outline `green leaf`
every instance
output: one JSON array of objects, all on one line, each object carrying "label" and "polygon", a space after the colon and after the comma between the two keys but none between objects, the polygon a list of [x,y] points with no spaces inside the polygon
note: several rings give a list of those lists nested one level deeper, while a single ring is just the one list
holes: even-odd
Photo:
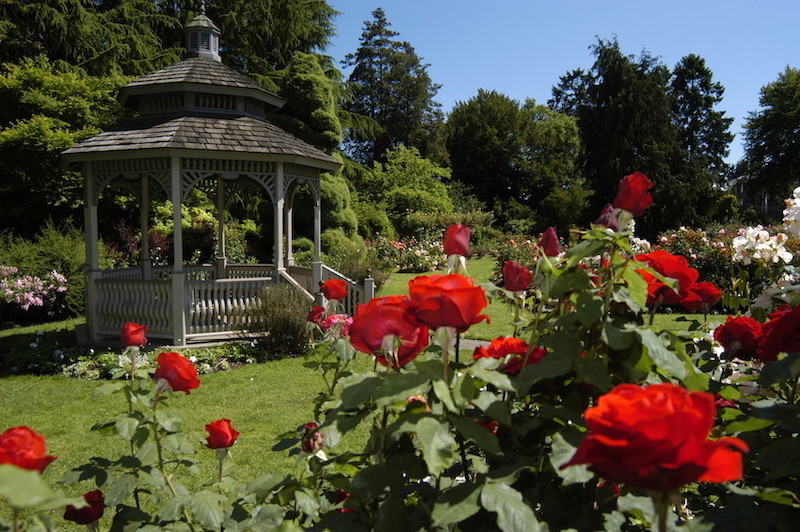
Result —
[{"label": "green leaf", "polygon": [[617,503],[618,509],[623,512],[627,512],[631,513],[637,517],[651,523],[654,522],[654,507],[652,499],[649,497],[642,497],[631,494],[628,494],[618,498]]},{"label": "green leaf", "polygon": [[158,514],[158,518],[160,521],[171,522],[178,521],[182,518],[184,509],[190,502],[190,496],[179,496],[168,500],[163,504]]},{"label": "green leaf", "polygon": [[361,406],[372,397],[372,395],[379,385],[380,381],[376,375],[371,373],[357,374],[341,379],[340,384],[342,388],[341,396],[343,409],[348,409],[357,408]]},{"label": "green leaf", "polygon": [[433,525],[435,527],[458,523],[468,518],[476,513],[480,510],[479,500],[482,486],[472,483],[465,483],[445,490],[441,493],[434,504],[432,513]]},{"label": "green leaf", "polygon": [[219,530],[224,520],[224,515],[220,505],[226,498],[218,494],[207,491],[202,491],[192,496],[190,503],[193,519],[206,528]]},{"label": "green leaf", "polygon": [[6,499],[10,505],[19,508],[28,508],[36,506],[45,506],[50,509],[69,504],[81,504],[82,498],[64,498],[54,492],[46,485],[38,471],[25,470],[11,464],[2,464],[0,468],[0,497]]},{"label": "green leaf", "polygon": [[131,441],[135,434],[136,430],[139,426],[139,420],[133,417],[125,416],[115,422],[115,432],[127,441]]},{"label": "green leaf", "polygon": [[583,325],[587,327],[601,320],[603,316],[603,299],[586,292],[582,292],[578,294],[576,304],[576,311],[579,322]]},{"label": "green leaf", "polygon": [[542,345],[547,348],[549,352],[548,356],[555,354],[560,356],[571,357],[577,357],[584,351],[583,346],[580,340],[573,333],[565,331],[560,332],[547,336],[542,339]]},{"label": "green leaf", "polygon": [[381,405],[389,405],[394,403],[407,401],[408,397],[419,394],[427,389],[429,385],[429,380],[427,376],[416,373],[396,373],[392,372],[387,374],[381,383],[376,389],[373,395],[376,404]]},{"label": "green leaf", "polygon": [[356,351],[350,342],[343,338],[340,338],[333,343],[332,349],[336,354],[339,359],[343,362],[349,362],[355,355]]},{"label": "green leaf", "polygon": [[318,519],[320,504],[315,496],[314,496],[306,490],[301,489],[294,492],[294,496],[298,509],[304,513],[312,519]]},{"label": "green leaf", "polygon": [[280,475],[268,474],[260,476],[246,484],[241,493],[242,496],[253,495],[260,501],[264,500],[268,497],[275,491],[290,481],[290,477],[285,475]]},{"label": "green leaf", "polygon": [[96,397],[102,395],[109,395],[114,393],[120,390],[125,386],[125,382],[113,381],[107,381],[100,384],[94,389],[93,396]]},{"label": "green leaf", "polygon": [[456,377],[453,382],[451,391],[453,399],[458,409],[457,411],[463,411],[475,398],[477,396],[479,387],[476,382],[473,376],[467,373],[463,373],[457,376]]},{"label": "green leaf", "polygon": [[384,464],[365,467],[359,470],[353,478],[351,485],[351,490],[353,494],[366,500],[375,499],[387,492],[401,489],[403,485],[403,478],[399,475],[397,471]]},{"label": "green leaf", "polygon": [[[562,433],[556,433],[552,438],[550,457],[549,457],[551,464],[556,472],[563,481],[564,485],[568,485],[578,483],[584,483],[592,479],[594,476],[588,469],[588,465],[584,464],[570,466],[560,470],[560,468],[570,460],[574,455],[578,446],[566,440]],[[570,433],[571,439],[579,441],[584,436],[574,431]]]},{"label": "green leaf", "polygon": [[611,389],[611,381],[607,364],[604,360],[598,358],[580,357],[574,358],[574,366],[579,380],[590,384],[596,387],[604,393]]},{"label": "green leaf", "polygon": [[749,417],[742,421],[736,421],[730,424],[726,427],[726,431],[732,434],[738,434],[744,432],[748,432],[760,430],[770,426],[774,424],[774,421],[761,419],[754,417]]},{"label": "green leaf", "polygon": [[548,296],[554,298],[558,298],[569,292],[576,292],[584,290],[590,286],[590,279],[588,273],[581,268],[576,267],[565,272],[558,276],[551,286],[549,292]]},{"label": "green leaf", "polygon": [[783,382],[792,379],[796,379],[800,373],[800,353],[790,353],[781,360],[764,364],[761,372],[761,376],[758,380],[759,384],[766,387],[776,383]]},{"label": "green leaf", "polygon": [[136,475],[131,473],[125,473],[112,478],[108,485],[102,487],[106,505],[112,507],[125,501],[133,492],[138,483],[138,479]]},{"label": "green leaf", "polygon": [[482,391],[473,402],[473,404],[483,411],[488,416],[507,426],[511,424],[511,416],[505,403],[496,395],[488,391]]},{"label": "green leaf", "polygon": [[612,299],[614,302],[626,304],[630,310],[637,313],[641,311],[642,307],[633,296],[630,290],[627,286],[614,284],[612,288]]},{"label": "green leaf", "polygon": [[468,370],[472,375],[488,384],[490,384],[501,390],[508,391],[515,391],[515,386],[507,375],[495,370],[484,367],[485,364],[496,364],[497,360],[481,359],[469,367]]},{"label": "green leaf", "polygon": [[434,392],[436,396],[444,405],[449,412],[460,412],[460,410],[456,407],[450,392],[450,388],[444,380],[437,380],[432,383]]},{"label": "green leaf", "polygon": [[489,453],[494,454],[499,454],[501,450],[497,436],[478,423],[474,419],[455,416],[449,416],[448,419],[465,439],[474,441],[480,448]]},{"label": "green leaf", "polygon": [[633,331],[622,329],[611,323],[606,323],[603,328],[602,335],[602,340],[613,349],[618,350],[624,350],[629,348],[632,344],[635,338],[635,334]]},{"label": "green leaf", "polygon": [[764,481],[769,481],[783,477],[800,475],[800,446],[798,446],[796,438],[787,437],[772,442],[761,449],[752,461],[753,464],[766,473]]},{"label": "green leaf", "polygon": [[497,524],[499,529],[505,532],[516,532],[521,531],[538,532],[542,529],[531,508],[523,502],[521,494],[510,486],[498,483],[487,483],[481,492],[481,503],[484,508],[497,514]]},{"label": "green leaf", "polygon": [[431,417],[425,417],[416,424],[415,431],[417,435],[417,439],[422,449],[423,457],[430,473],[435,476],[454,463],[456,442],[452,435],[448,424]]},{"label": "green leaf", "polygon": [[175,433],[182,430],[183,420],[181,413],[174,409],[160,409],[155,412],[156,423],[169,433]]},{"label": "green leaf", "polygon": [[680,379],[684,379],[687,374],[686,368],[682,362],[675,353],[669,350],[664,344],[661,338],[653,330],[644,328],[637,328],[636,333],[639,337],[643,345],[647,349],[647,353],[651,360],[659,367]]},{"label": "green leaf", "polygon": [[630,292],[630,297],[636,304],[639,309],[645,306],[647,302],[648,292],[648,285],[646,280],[637,271],[632,268],[626,267],[623,273],[623,279],[627,285]]},{"label": "green leaf", "polygon": [[526,395],[530,389],[532,385],[544,379],[555,378],[569,373],[572,369],[573,358],[559,353],[549,353],[542,358],[540,362],[525,367],[515,379],[514,384],[517,392],[521,395]]}]

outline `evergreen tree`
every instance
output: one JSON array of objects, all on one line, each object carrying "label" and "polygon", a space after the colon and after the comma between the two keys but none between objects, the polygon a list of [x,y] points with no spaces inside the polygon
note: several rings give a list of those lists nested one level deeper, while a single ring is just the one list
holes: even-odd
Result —
[{"label": "evergreen tree", "polygon": [[750,113],[744,127],[745,153],[742,172],[753,188],[760,189],[784,198],[800,183],[800,104],[800,70],[788,67],[779,75],[777,80],[764,86],[761,90],[759,102],[761,107],[759,111]]},{"label": "evergreen tree", "polygon": [[348,80],[351,96],[344,106],[346,111],[371,118],[378,124],[379,130],[371,137],[357,135],[350,130],[347,141],[347,149],[351,156],[360,162],[367,163],[373,160],[383,160],[387,150],[401,144],[417,147],[425,147],[427,138],[440,118],[439,105],[433,99],[439,88],[430,78],[427,72],[428,65],[424,64],[408,42],[393,39],[399,34],[392,30],[383,10],[379,8],[372,13],[374,20],[365,22],[358,50],[346,57],[344,64],[353,68]]},{"label": "evergreen tree", "polygon": [[729,131],[733,119],[725,116],[725,112],[714,109],[722,100],[724,89],[720,82],[714,82],[711,70],[706,67],[704,58],[691,54],[682,58],[673,70],[670,88],[674,99],[673,106],[674,118],[678,127],[679,142],[691,167],[696,174],[695,182],[711,181],[719,184],[730,169],[724,159],[728,154],[728,147],[734,136]]}]

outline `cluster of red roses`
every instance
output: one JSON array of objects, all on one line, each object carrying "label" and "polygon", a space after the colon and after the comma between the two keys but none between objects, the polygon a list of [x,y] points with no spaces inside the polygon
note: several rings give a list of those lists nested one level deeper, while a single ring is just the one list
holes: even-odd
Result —
[{"label": "cluster of red roses", "polygon": [[787,353],[800,352],[800,307],[793,308],[788,305],[784,305],[773,312],[769,317],[769,321],[763,324],[749,316],[728,317],[726,322],[718,327],[714,332],[714,338],[724,347],[726,356],[747,360],[757,359],[763,362],[776,361],[779,353]]},{"label": "cluster of red roses", "polygon": [[651,273],[645,270],[637,270],[648,283],[648,305],[670,304],[679,303],[688,311],[708,313],[709,309],[721,299],[723,293],[712,282],[698,282],[699,272],[690,266],[686,258],[663,250],[657,250],[650,253],[637,255],[636,260],[645,263],[651,268],[663,276],[678,280],[677,291],[666,284]]}]

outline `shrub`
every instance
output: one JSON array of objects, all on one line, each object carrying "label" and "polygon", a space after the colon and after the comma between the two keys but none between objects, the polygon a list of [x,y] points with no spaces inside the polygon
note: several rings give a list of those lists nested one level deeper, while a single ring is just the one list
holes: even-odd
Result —
[{"label": "shrub", "polygon": [[275,284],[264,289],[262,296],[258,302],[247,307],[241,317],[243,334],[249,337],[256,336],[256,360],[261,361],[284,358],[304,353],[310,345],[307,317],[310,304],[298,290],[287,284]]},{"label": "shrub", "polygon": [[500,232],[492,227],[495,218],[492,213],[483,211],[473,211],[469,212],[414,212],[406,214],[399,228],[403,235],[420,240],[442,240],[444,233],[448,226],[459,223],[469,226],[472,232],[471,244],[473,255],[480,255],[488,249],[499,236]]},{"label": "shrub", "polygon": [[396,231],[386,212],[386,206],[380,203],[376,204],[359,201],[353,203],[353,208],[356,214],[358,221],[358,232],[364,238],[370,238],[378,234],[393,238],[396,236]]},{"label": "shrub", "polygon": [[401,272],[412,272],[419,273],[432,271],[444,268],[448,262],[443,250],[441,236],[437,239],[426,239],[404,238],[397,240],[389,239],[379,234],[374,239],[367,241],[368,248],[373,251],[384,265],[384,270],[389,271],[396,269]]}]

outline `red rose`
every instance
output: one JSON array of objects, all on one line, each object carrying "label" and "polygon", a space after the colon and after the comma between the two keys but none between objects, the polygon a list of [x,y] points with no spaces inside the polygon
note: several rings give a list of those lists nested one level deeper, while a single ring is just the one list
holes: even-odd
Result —
[{"label": "red rose", "polygon": [[614,207],[628,211],[635,217],[641,216],[647,207],[651,205],[653,201],[652,195],[647,191],[654,187],[654,183],[644,174],[638,171],[627,176],[620,181],[619,190],[613,202]]},{"label": "red rose", "polygon": [[409,281],[410,311],[416,319],[433,329],[444,326],[453,327],[459,332],[464,332],[471,326],[489,317],[480,313],[488,304],[484,289],[474,285],[471,279],[459,274],[420,276]]},{"label": "red rose", "polygon": [[678,302],[688,294],[688,288],[698,280],[699,272],[695,269],[690,267],[685,257],[672,254],[662,250],[657,250],[647,254],[636,255],[636,260],[647,264],[651,268],[665,277],[676,279],[678,283],[678,292],[676,292],[647,271],[637,270],[648,283],[648,305],[661,298],[663,302],[669,304]]},{"label": "red rose", "polygon": [[37,471],[42,474],[46,467],[58,457],[47,455],[45,438],[26,426],[19,426],[8,429],[0,435],[0,464],[10,464],[26,470]]},{"label": "red rose", "polygon": [[617,212],[613,205],[607,204],[602,210],[598,219],[593,223],[596,225],[600,225],[611,229],[616,232],[619,228],[620,222],[616,215]]},{"label": "red rose", "polygon": [[470,243],[471,231],[468,226],[460,224],[455,224],[448,227],[444,240],[444,252],[447,256],[455,254],[456,255],[468,256],[470,251]]},{"label": "red rose", "polygon": [[321,290],[325,298],[332,300],[341,300],[345,298],[350,284],[345,281],[340,279],[330,279],[321,284]]},{"label": "red rose", "polygon": [[104,512],[105,506],[103,493],[99,490],[95,490],[86,493],[82,496],[89,505],[78,509],[72,505],[68,505],[63,516],[65,520],[71,521],[78,524],[87,525],[93,523],[101,518]]},{"label": "red rose", "polygon": [[748,451],[748,446],[739,438],[723,438],[716,440],[708,440],[716,414],[714,396],[703,392],[691,392],[679,386],[666,383],[642,387],[631,384],[622,384],[600,397],[596,406],[586,410],[585,417],[589,432],[570,461],[562,467],[578,464],[589,464],[589,469],[610,482],[621,483],[650,491],[673,492],[689,482],[726,482],[742,478],[742,453]]},{"label": "red rose", "polygon": [[707,314],[710,308],[722,298],[723,292],[716,287],[712,282],[697,282],[689,286],[687,293],[680,301],[681,305],[687,310],[691,312],[700,312]]},{"label": "red rose", "polygon": [[549,227],[543,234],[538,244],[546,256],[551,257],[556,256],[561,252],[560,243],[556,231],[554,227]]},{"label": "red rose", "polygon": [[316,422],[310,422],[303,425],[304,429],[304,432],[301,438],[301,446],[303,451],[310,454],[313,454],[319,451],[323,446],[324,436],[317,430],[319,426]]},{"label": "red rose", "polygon": [[240,433],[232,427],[230,420],[226,419],[220,419],[207,424],[205,427],[209,435],[206,439],[208,448],[214,449],[229,448],[237,441]]},{"label": "red rose", "polygon": [[478,346],[473,353],[473,359],[486,358],[490,358],[505,359],[505,363],[500,367],[500,371],[511,375],[515,375],[525,366],[539,362],[547,353],[546,349],[539,347],[534,347],[532,350],[527,343],[520,339],[512,337],[503,337],[501,336],[491,341],[490,345],[486,347],[482,346]]},{"label": "red rose", "polygon": [[[429,344],[429,332],[428,327],[416,320],[408,311],[409,301],[406,296],[391,296],[376,298],[365,304],[359,305],[350,328],[350,341],[354,348],[365,353],[374,355],[383,366],[402,367],[416,357]],[[387,349],[392,350],[398,342],[395,353],[387,353]]]},{"label": "red rose", "polygon": [[156,379],[162,379],[166,380],[174,391],[183,391],[189,395],[189,390],[197,388],[200,384],[196,368],[188,359],[176,352],[162,352],[157,358],[158,367],[154,375]]},{"label": "red rose", "polygon": [[515,292],[527,290],[532,281],[532,273],[528,268],[512,261],[505,261],[503,267],[504,286],[507,290]]},{"label": "red rose", "polygon": [[753,318],[746,316],[740,316],[735,318],[729,315],[726,322],[718,327],[714,332],[714,339],[718,341],[723,347],[727,355],[731,357],[735,356],[741,359],[746,360],[753,359],[757,354],[758,347],[762,334],[762,324]]},{"label": "red rose", "polygon": [[147,342],[146,335],[150,327],[144,325],[140,325],[133,322],[126,322],[123,327],[121,333],[121,339],[124,346],[144,346]]},{"label": "red rose", "polygon": [[320,324],[324,316],[325,311],[324,307],[320,306],[312,306],[306,319],[312,323]]},{"label": "red rose", "polygon": [[777,360],[777,355],[782,352],[787,353],[800,352],[800,307],[796,307],[789,310],[773,313],[770,320],[762,325],[762,334],[757,351],[757,356],[760,360],[765,362]]},{"label": "red rose", "polygon": [[476,420],[476,423],[484,428],[492,434],[497,434],[499,427],[499,423],[495,420],[484,421],[482,420]]}]

